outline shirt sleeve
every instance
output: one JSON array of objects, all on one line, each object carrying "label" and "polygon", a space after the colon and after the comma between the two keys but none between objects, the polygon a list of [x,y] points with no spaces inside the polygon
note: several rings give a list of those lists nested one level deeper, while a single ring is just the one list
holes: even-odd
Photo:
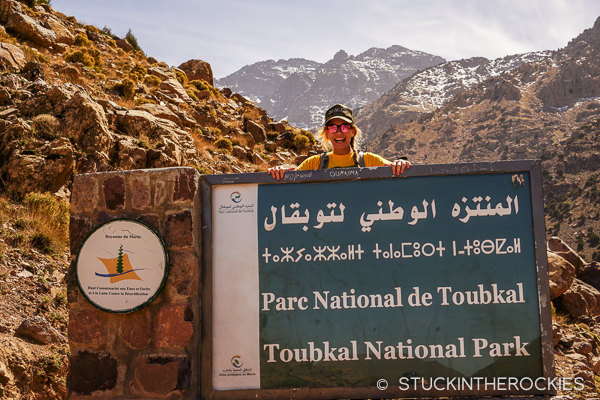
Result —
[{"label": "shirt sleeve", "polygon": [[377,167],[391,164],[391,162],[384,158],[376,154],[365,152],[364,155],[365,166],[368,167]]},{"label": "shirt sleeve", "polygon": [[297,170],[317,170],[319,167],[320,159],[320,155],[315,155],[310,157],[305,160],[298,166]]}]

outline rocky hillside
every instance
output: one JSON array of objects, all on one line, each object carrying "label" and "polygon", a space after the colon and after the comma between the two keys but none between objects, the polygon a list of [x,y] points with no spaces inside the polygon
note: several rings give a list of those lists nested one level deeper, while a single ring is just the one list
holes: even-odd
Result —
[{"label": "rocky hillside", "polygon": [[76,174],[100,171],[177,166],[192,166],[202,173],[260,172],[272,165],[297,163],[316,150],[313,135],[286,123],[274,123],[265,110],[228,89],[219,90],[214,87],[210,64],[200,60],[191,60],[175,68],[144,54],[131,31],[124,39],[114,36],[109,29],[82,24],[39,0],[0,0],[0,399],[57,399],[66,397],[65,380],[68,362],[68,308],[64,278],[69,265],[69,201],[72,178]]},{"label": "rocky hillside", "polygon": [[489,78],[498,76],[523,64],[543,60],[551,55],[552,51],[544,51],[508,56],[494,60],[478,57],[448,62],[428,68],[404,79],[375,101],[362,108],[357,114],[357,123],[365,135],[366,140],[380,136],[391,126],[406,123],[419,118],[422,114],[433,111],[442,106],[449,100]]},{"label": "rocky hillside", "polygon": [[262,106],[276,119],[284,119],[295,125],[310,130],[322,125],[324,112],[335,103],[345,104],[352,108],[358,108],[374,101],[398,82],[419,70],[445,62],[442,58],[425,53],[411,50],[398,46],[392,46],[386,49],[372,48],[356,56],[351,56],[341,49],[331,60],[323,64],[303,59],[296,59],[260,62],[246,67],[228,76],[217,81],[217,85],[231,88]]},{"label": "rocky hillside", "polygon": [[463,161],[504,160],[542,158],[543,162],[547,234],[559,235],[588,260],[597,260],[599,251],[600,215],[598,205],[600,152],[600,19],[595,25],[570,42],[566,47],[538,61],[525,63],[501,75],[492,77],[456,96],[441,107],[411,122],[390,127],[366,147],[391,158],[405,154],[413,161],[421,163],[445,163]]},{"label": "rocky hillside", "polygon": [[[73,18],[62,15],[46,5],[31,9],[15,1],[7,0],[0,2],[1,35],[4,41],[0,55],[5,73],[1,76],[0,102],[1,108],[0,175],[4,190],[22,195],[32,191],[67,191],[73,174],[107,170],[181,166],[194,166],[204,173],[241,172],[265,169],[268,165],[296,159],[302,152],[307,153],[315,142],[312,135],[286,124],[274,123],[264,110],[227,89],[219,91],[213,87],[211,66],[201,60],[191,60],[175,68],[149,57],[126,41],[94,27],[81,25]],[[288,151],[280,152],[282,144]]]}]

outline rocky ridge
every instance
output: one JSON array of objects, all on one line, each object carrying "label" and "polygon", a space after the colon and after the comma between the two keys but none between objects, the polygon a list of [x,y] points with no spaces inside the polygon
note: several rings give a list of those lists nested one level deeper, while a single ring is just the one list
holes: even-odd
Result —
[{"label": "rocky ridge", "polygon": [[314,129],[322,124],[322,117],[327,108],[336,103],[343,103],[352,108],[359,108],[375,100],[401,80],[419,70],[444,62],[443,58],[417,51],[410,50],[400,46],[392,46],[386,49],[372,48],[356,56],[351,56],[341,49],[331,60],[323,64],[303,59],[295,59],[274,61],[270,60],[249,65],[230,75],[216,81],[217,86],[227,86],[259,104],[277,119],[284,119],[297,126],[307,129]]},{"label": "rocky ridge", "polygon": [[524,64],[542,60],[552,55],[552,51],[542,51],[508,56],[492,60],[481,57],[451,61],[425,69],[416,73],[400,82],[375,101],[361,108],[357,113],[357,123],[365,135],[365,141],[379,136],[391,126],[405,123],[419,118],[422,114],[433,111],[442,106],[455,96],[464,92],[491,77],[499,76]]}]

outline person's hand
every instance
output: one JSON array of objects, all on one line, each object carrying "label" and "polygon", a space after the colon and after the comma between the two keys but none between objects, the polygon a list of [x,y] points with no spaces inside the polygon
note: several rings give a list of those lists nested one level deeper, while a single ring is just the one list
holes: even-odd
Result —
[{"label": "person's hand", "polygon": [[394,176],[399,176],[399,175],[404,173],[405,169],[407,170],[411,167],[411,163],[407,160],[399,159],[400,160],[396,160],[391,163],[392,171]]},{"label": "person's hand", "polygon": [[268,169],[267,172],[271,176],[278,181],[284,178],[284,172],[287,171],[295,170],[295,168],[285,168],[280,166],[276,166]]}]

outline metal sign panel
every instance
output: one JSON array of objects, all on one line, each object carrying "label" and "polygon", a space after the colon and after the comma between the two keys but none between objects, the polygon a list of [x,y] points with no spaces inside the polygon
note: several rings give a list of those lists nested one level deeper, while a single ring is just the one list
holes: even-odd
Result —
[{"label": "metal sign panel", "polygon": [[414,166],[398,179],[387,168],[288,172],[283,183],[261,174],[203,177],[204,274],[202,368],[203,398],[258,397],[333,398],[538,394],[553,393],[545,379],[553,377],[551,324],[539,161]]},{"label": "metal sign panel", "polygon": [[125,313],[135,311],[149,304],[158,294],[166,282],[168,271],[168,254],[162,240],[154,230],[140,221],[128,219],[116,219],[100,225],[89,234],[79,249],[76,262],[77,281],[81,292],[91,304],[105,311],[117,313]]}]

